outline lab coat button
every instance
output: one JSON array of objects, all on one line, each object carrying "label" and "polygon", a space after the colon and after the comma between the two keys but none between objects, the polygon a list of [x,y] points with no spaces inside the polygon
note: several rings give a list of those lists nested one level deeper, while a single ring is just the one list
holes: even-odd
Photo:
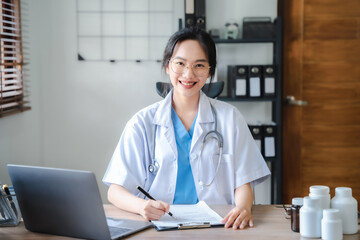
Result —
[{"label": "lab coat button", "polygon": [[190,155],[191,160],[195,160],[197,157],[198,156],[194,153]]}]

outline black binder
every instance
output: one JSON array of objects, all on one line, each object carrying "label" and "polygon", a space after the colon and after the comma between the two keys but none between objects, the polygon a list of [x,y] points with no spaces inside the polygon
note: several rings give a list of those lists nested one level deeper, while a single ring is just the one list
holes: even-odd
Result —
[{"label": "black binder", "polygon": [[263,141],[263,156],[266,157],[275,157],[276,155],[276,125],[274,124],[270,124],[272,125],[263,125],[263,132],[264,136]]},{"label": "black binder", "polygon": [[254,140],[259,148],[260,152],[263,154],[262,142],[263,140],[263,129],[261,125],[260,124],[258,125],[250,125],[248,126],[252,135],[254,139]]},{"label": "black binder", "polygon": [[206,30],[206,21],[205,16],[206,12],[205,5],[205,0],[195,0],[195,22],[196,26],[204,30]]},{"label": "black binder", "polygon": [[255,66],[249,66],[249,97],[261,97],[261,91],[262,87],[261,85],[262,67],[261,65],[257,65]]},{"label": "black binder", "polygon": [[235,88],[233,79],[234,71],[234,66],[229,65],[227,71],[227,96],[231,98],[235,98]]},{"label": "black binder", "polygon": [[272,97],[276,95],[276,70],[275,65],[265,65],[263,66],[262,81],[262,87],[263,85],[262,92],[262,96],[265,97]]},{"label": "black binder", "polygon": [[229,97],[238,98],[246,98],[248,95],[248,67],[244,65],[236,65],[234,66],[228,66],[228,93]]},{"label": "black binder", "polygon": [[195,0],[185,0],[185,27],[187,28],[195,25]]},{"label": "black binder", "polygon": [[185,0],[185,27],[191,27],[196,26],[204,30],[206,30],[206,20],[205,16],[206,12],[205,5],[205,0]]},{"label": "black binder", "polygon": [[247,97],[248,95],[248,75],[247,66],[235,66],[235,75],[234,80],[235,92],[235,96],[238,97]]}]

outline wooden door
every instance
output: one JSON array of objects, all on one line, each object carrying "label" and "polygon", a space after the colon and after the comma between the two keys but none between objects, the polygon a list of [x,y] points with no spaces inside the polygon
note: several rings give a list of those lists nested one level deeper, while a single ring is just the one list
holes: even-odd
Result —
[{"label": "wooden door", "polygon": [[332,198],[336,186],[347,186],[352,188],[354,196],[360,204],[360,0],[283,0],[284,32],[284,68],[283,97],[285,102],[286,96],[291,95],[297,99],[307,101],[308,106],[283,105],[283,203],[291,203],[291,198],[307,196],[311,185],[326,185],[330,187]]}]

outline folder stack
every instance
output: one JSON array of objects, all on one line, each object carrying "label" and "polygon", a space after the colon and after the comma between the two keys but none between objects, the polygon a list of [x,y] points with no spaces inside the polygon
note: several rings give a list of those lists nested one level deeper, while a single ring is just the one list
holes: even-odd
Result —
[{"label": "folder stack", "polygon": [[228,97],[233,98],[256,98],[271,97],[275,97],[276,93],[276,70],[275,65],[228,65],[227,76],[227,93]]}]

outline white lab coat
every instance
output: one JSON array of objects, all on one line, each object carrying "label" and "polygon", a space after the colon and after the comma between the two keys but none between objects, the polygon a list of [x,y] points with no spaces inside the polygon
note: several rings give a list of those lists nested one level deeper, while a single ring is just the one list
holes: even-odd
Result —
[{"label": "white lab coat", "polygon": [[[250,182],[253,186],[262,181],[271,174],[255,142],[241,113],[233,106],[227,103],[209,98],[201,91],[197,119],[195,124],[190,153],[190,161],[198,198],[210,204],[234,204],[234,191],[237,187]],[[143,197],[136,188],[138,184],[150,193],[155,199],[164,201],[172,204],[175,192],[177,176],[177,159],[178,155],[171,115],[172,92],[170,92],[165,99],[154,104],[140,111],[129,120],[124,130],[102,181],[108,185],[112,183],[119,184],[135,195]],[[209,183],[215,175],[215,171],[218,161],[218,155],[214,155],[214,151],[218,151],[217,141],[209,141],[203,151],[199,171],[198,166],[201,145],[206,134],[214,129],[214,120],[210,103],[215,109],[217,116],[217,130],[223,135],[223,155],[218,172],[212,185],[208,187],[199,185],[199,180]],[[151,163],[154,132],[154,124],[157,124],[155,158],[160,166],[156,174],[150,173],[147,168]]]}]

